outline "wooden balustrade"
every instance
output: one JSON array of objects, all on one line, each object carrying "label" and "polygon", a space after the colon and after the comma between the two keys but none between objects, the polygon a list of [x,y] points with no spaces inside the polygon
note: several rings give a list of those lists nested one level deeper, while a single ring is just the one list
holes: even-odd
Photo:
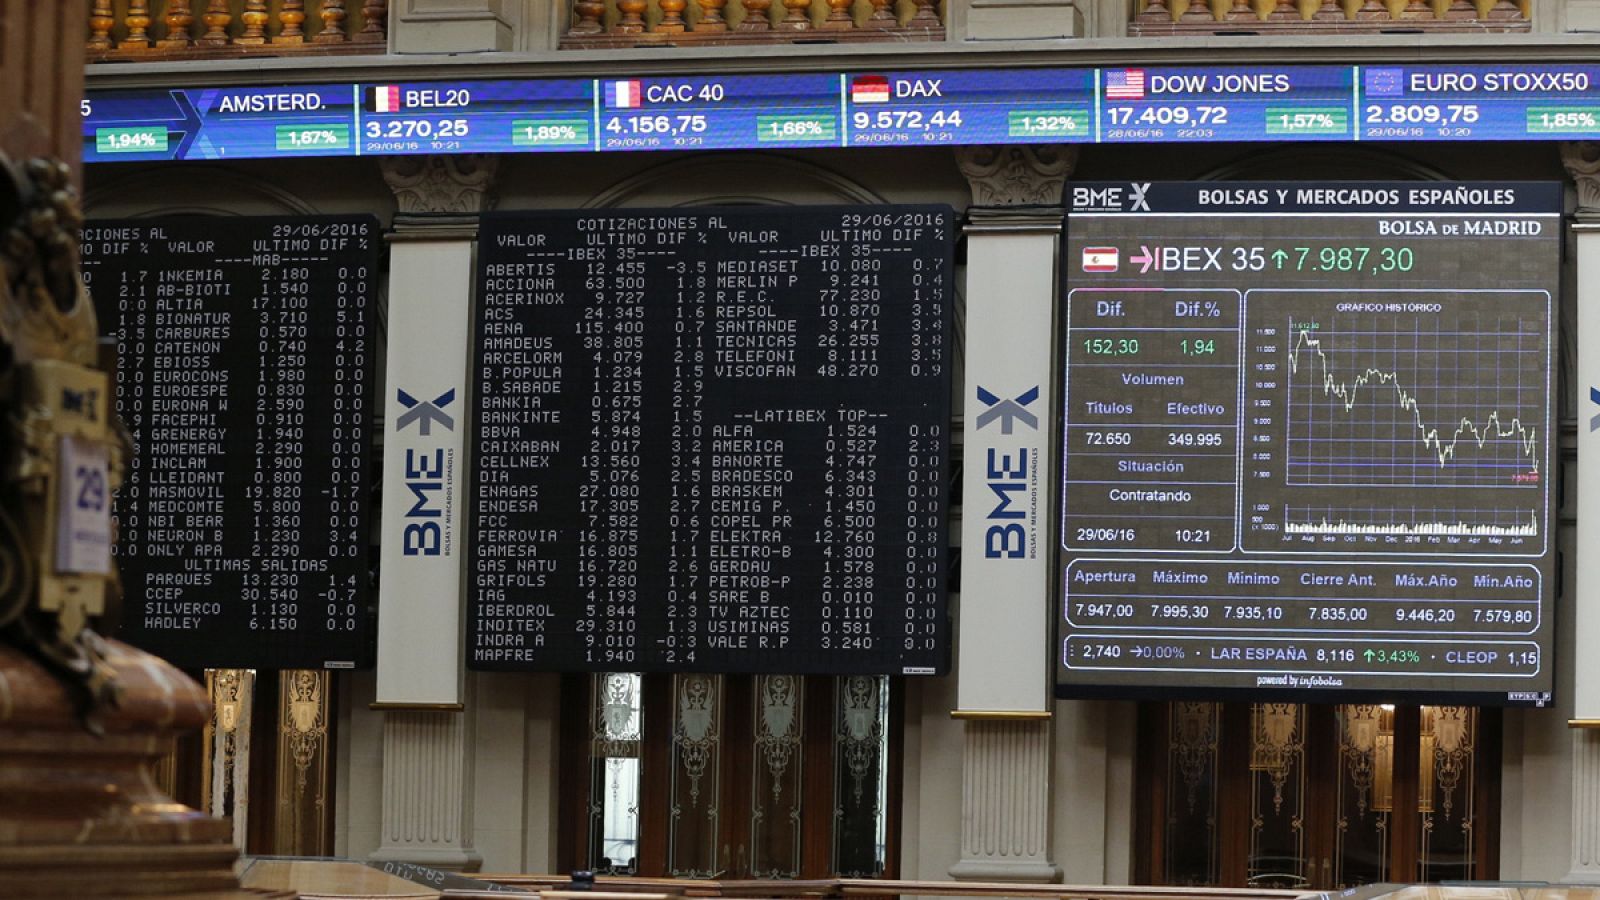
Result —
[{"label": "wooden balustrade", "polygon": [[1525,32],[1531,30],[1531,0],[1138,0],[1129,28],[1129,36],[1167,36],[1189,34],[1316,34],[1453,32],[1482,33]]},{"label": "wooden balustrade", "polygon": [[87,54],[90,62],[214,58],[242,55],[282,55],[290,53],[384,53],[387,40],[388,0],[191,0],[88,0],[90,8]]},{"label": "wooden balustrade", "polygon": [[737,45],[743,44],[944,41],[945,0],[716,0],[569,0],[569,25],[560,43],[562,50],[643,46]]}]

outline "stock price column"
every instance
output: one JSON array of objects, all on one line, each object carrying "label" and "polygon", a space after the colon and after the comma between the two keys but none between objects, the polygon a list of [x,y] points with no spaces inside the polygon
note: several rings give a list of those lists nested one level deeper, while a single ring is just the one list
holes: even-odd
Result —
[{"label": "stock price column", "polygon": [[480,239],[481,287],[476,343],[469,664],[479,669],[873,673],[934,672],[945,667],[945,521],[949,434],[950,211],[946,208],[881,207],[858,210],[712,210],[577,214],[507,214],[489,217]]},{"label": "stock price column", "polygon": [[91,222],[82,240],[85,269],[102,329],[117,345],[117,409],[135,445],[128,478],[116,500],[120,539],[116,548],[127,608],[120,635],[131,642],[188,666],[288,668],[353,667],[367,658],[367,459],[374,347],[371,320],[377,276],[377,225],[370,217]]}]

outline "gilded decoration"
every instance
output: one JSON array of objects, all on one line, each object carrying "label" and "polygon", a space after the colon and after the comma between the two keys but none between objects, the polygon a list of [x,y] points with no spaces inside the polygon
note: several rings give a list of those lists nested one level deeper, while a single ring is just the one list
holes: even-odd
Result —
[{"label": "gilded decoration", "polygon": [[283,720],[281,724],[283,739],[295,769],[297,789],[304,791],[309,771],[326,744],[327,732],[326,674],[318,671],[301,669],[283,673]]},{"label": "gilded decoration", "polygon": [[1217,718],[1216,704],[1205,702],[1176,702],[1172,705],[1173,729],[1171,749],[1175,762],[1186,789],[1187,808],[1191,815],[1195,812],[1199,791],[1210,778],[1218,747]]},{"label": "gilded decoration", "polygon": [[677,719],[674,740],[683,771],[690,779],[690,802],[698,805],[701,781],[715,752],[719,738],[716,711],[718,701],[712,675],[694,674],[680,677],[679,682]]},{"label": "gilded decoration", "polygon": [[1288,776],[1297,764],[1304,749],[1301,721],[1303,707],[1288,703],[1266,703],[1255,705],[1252,712],[1252,725],[1253,735],[1250,768],[1254,771],[1267,773],[1272,784],[1274,812],[1281,813]]}]

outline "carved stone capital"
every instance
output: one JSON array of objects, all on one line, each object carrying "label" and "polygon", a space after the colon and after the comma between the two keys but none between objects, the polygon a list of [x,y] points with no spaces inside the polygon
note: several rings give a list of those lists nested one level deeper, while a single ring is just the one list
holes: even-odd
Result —
[{"label": "carved stone capital", "polygon": [[1585,141],[1581,142],[1562,142],[1561,147],[1562,163],[1577,187],[1579,204],[1578,213],[1579,218],[1600,218],[1600,142]]},{"label": "carved stone capital", "polygon": [[1035,206],[1060,206],[1064,184],[1074,168],[1078,158],[1078,149],[1072,146],[1056,145],[1002,145],[962,147],[956,148],[957,164],[972,190],[973,205],[980,207]]},{"label": "carved stone capital", "polygon": [[397,227],[404,218],[423,215],[455,215],[470,219],[493,207],[493,199],[490,192],[498,167],[498,157],[490,154],[390,156],[380,161],[384,178],[397,199]]}]

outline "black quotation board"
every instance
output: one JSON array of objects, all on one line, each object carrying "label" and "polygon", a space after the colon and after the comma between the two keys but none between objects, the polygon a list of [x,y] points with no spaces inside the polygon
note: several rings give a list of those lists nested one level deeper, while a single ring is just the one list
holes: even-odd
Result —
[{"label": "black quotation board", "polygon": [[93,221],[84,228],[82,261],[104,334],[116,338],[116,408],[136,447],[115,505],[120,533],[116,553],[125,596],[120,638],[186,666],[289,668],[352,667],[368,663],[367,554],[370,429],[379,230],[372,217],[278,217]]},{"label": "black quotation board", "polygon": [[1062,591],[1057,685],[1064,696],[1233,691],[1349,701],[1361,696],[1508,704],[1547,704],[1553,684],[1555,305],[1560,269],[1562,188],[1554,183],[1240,183],[1070,184],[1064,310]]},{"label": "black quotation board", "polygon": [[947,669],[946,567],[952,306],[952,211],[946,207],[643,210],[486,215],[480,232],[473,368],[469,666],[479,669],[933,674]]}]

